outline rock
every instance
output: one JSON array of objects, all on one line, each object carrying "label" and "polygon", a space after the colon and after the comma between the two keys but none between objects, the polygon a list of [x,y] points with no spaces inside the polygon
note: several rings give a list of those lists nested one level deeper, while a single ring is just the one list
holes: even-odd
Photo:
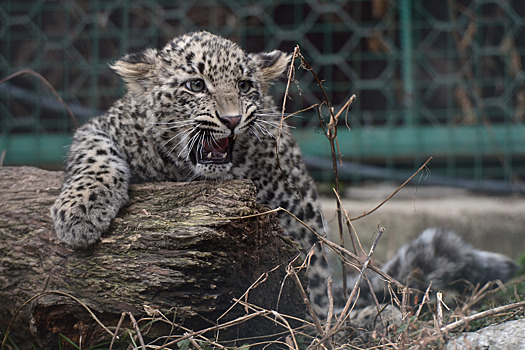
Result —
[{"label": "rock", "polygon": [[512,350],[525,349],[525,319],[518,320],[510,321],[504,323],[485,327],[475,332],[469,332],[463,333],[449,340],[446,345],[446,350],[469,350],[473,349],[480,350]]}]

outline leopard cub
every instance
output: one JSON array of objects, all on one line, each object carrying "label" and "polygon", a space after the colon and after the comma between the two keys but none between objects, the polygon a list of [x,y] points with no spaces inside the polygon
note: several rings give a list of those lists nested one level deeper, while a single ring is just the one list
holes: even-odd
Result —
[{"label": "leopard cub", "polygon": [[[130,182],[163,181],[186,181],[212,179],[250,179],[257,188],[257,200],[272,207],[285,207],[317,231],[322,233],[323,229],[315,185],[307,172],[298,145],[289,133],[282,133],[279,143],[279,162],[276,156],[275,130],[281,121],[267,92],[273,81],[284,73],[290,61],[290,55],[278,51],[250,54],[231,41],[207,32],[195,32],[176,37],[161,49],[147,49],[141,52],[124,56],[111,66],[127,84],[128,92],[104,114],[91,120],[77,130],[67,158],[63,188],[51,210],[57,234],[60,240],[74,248],[83,248],[94,244],[107,229],[119,210],[128,201],[128,187]],[[327,301],[323,286],[328,270],[319,248],[311,260],[310,287],[312,300],[319,310],[326,309]],[[307,251],[317,243],[317,238],[294,220],[284,214],[281,218],[285,233],[291,236]]]}]

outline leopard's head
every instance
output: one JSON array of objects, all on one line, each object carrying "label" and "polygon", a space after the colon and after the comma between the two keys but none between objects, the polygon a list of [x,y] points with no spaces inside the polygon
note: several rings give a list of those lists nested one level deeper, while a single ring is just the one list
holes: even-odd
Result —
[{"label": "leopard's head", "polygon": [[242,143],[243,139],[267,131],[263,115],[269,111],[265,110],[265,95],[273,80],[285,72],[291,57],[278,50],[266,53],[248,54],[232,41],[206,32],[195,32],[176,37],[161,50],[147,49],[139,53],[126,55],[112,66],[124,79],[133,98],[145,108],[152,125],[152,133],[157,141],[158,152],[164,156],[177,162],[182,162],[197,176],[205,178],[221,178],[230,170],[235,154],[236,144]]}]

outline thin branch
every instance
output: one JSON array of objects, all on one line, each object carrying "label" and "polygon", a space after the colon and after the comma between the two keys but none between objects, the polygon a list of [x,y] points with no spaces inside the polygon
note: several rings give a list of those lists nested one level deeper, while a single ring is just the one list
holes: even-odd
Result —
[{"label": "thin branch", "polygon": [[421,171],[422,171],[433,158],[434,157],[429,157],[421,167],[408,179],[400,186],[390,195],[378,205],[376,207],[369,211],[363,214],[353,218],[349,221],[354,221],[366,216],[372,213],[378,209],[383,205],[395,195],[406,185]]},{"label": "thin branch", "polygon": [[277,312],[273,310],[271,312],[274,316],[282,321],[286,326],[286,327],[289,331],[293,341],[294,347],[294,349],[299,350],[299,347],[297,342],[296,337],[292,328],[289,323],[282,315]]},{"label": "thin branch", "polygon": [[261,311],[242,316],[235,319],[219,325],[214,326],[198,331],[189,333],[165,344],[157,349],[164,349],[169,346],[176,344],[181,341],[187,339],[191,337],[199,336],[207,332],[225,329],[230,327],[247,321],[258,316],[261,316],[269,313],[269,311]]},{"label": "thin branch", "polygon": [[127,313],[134,327],[138,338],[140,343],[143,350],[145,350],[145,344],[139,327],[135,318],[131,312],[129,312]]},{"label": "thin branch", "polygon": [[[310,106],[294,112],[282,117],[281,122],[280,129],[281,131],[284,126],[284,125],[282,122],[294,116],[299,114],[310,110],[317,107],[318,105],[319,104],[314,104]],[[284,115],[283,113],[282,115]]]},{"label": "thin branch", "polygon": [[203,350],[201,346],[192,338],[194,337],[190,337],[189,340],[193,347],[197,350]]},{"label": "thin branch", "polygon": [[354,253],[358,254],[357,251],[357,247],[354,239],[354,235],[359,245],[360,250],[364,253],[363,249],[356,231],[351,221],[347,211],[345,210],[338,192],[337,193],[334,189],[334,193],[340,205],[345,216],[348,230],[350,235],[353,248],[354,249]]},{"label": "thin branch", "polygon": [[[187,333],[190,333],[194,332],[194,331],[180,324],[177,324],[173,321],[169,319],[159,310],[157,310],[158,314],[162,317],[160,319],[156,318],[143,318],[138,321],[144,321],[158,321],[163,322],[169,325],[173,328],[173,327],[181,329]],[[226,347],[207,338],[202,335],[197,335],[197,337],[210,344],[221,349],[226,349]],[[166,344],[163,345],[154,347],[156,349],[160,349],[166,345]],[[155,344],[156,340],[152,342]],[[148,345],[148,347],[152,347],[151,345]],[[169,339],[170,335],[168,338]],[[157,340],[159,339],[158,337]]]},{"label": "thin branch", "polygon": [[327,288],[329,304],[328,315],[327,313],[325,328],[324,326],[325,332],[329,330],[331,326],[332,319],[334,314],[334,305],[333,290],[332,288],[333,282],[331,277],[329,277],[327,281]]},{"label": "thin branch", "polygon": [[[248,287],[248,288],[239,299],[242,299],[246,297],[249,292],[261,283],[262,283],[267,280],[268,274],[269,273],[262,273],[252,285]],[[229,307],[224,313],[217,318],[217,322],[232,310],[237,304],[237,302],[233,302],[235,303]]]},{"label": "thin branch", "polygon": [[[249,303],[244,300],[236,299],[238,298],[233,298],[233,300],[237,302],[241,305],[253,311],[271,311],[257,305]],[[302,319],[298,317],[290,315],[280,313],[281,315],[282,316],[288,319],[299,322],[304,324],[303,326],[297,327],[299,328],[310,327],[314,327],[315,325],[311,322],[305,319]],[[264,316],[275,321],[275,319],[270,317],[269,313],[268,315]],[[280,322],[276,321],[277,324],[279,324],[284,327],[284,325],[279,323]]]},{"label": "thin branch", "polygon": [[[339,111],[338,113],[334,115],[334,110],[331,106],[328,97],[320,79],[305,58],[298,51],[297,54],[299,56],[304,67],[311,72],[323,95],[324,101],[322,104],[318,105],[318,111],[319,121],[328,140],[330,145],[332,161],[332,166],[334,177],[335,191],[338,196],[339,190],[339,180],[337,158],[342,164],[341,155],[339,149],[337,138],[337,127],[339,118],[346,109],[347,111],[357,95],[353,94],[350,98]],[[340,244],[344,248],[343,222],[340,201],[336,200],[336,206],[337,220]],[[327,104],[330,115],[330,119],[325,129],[321,108],[323,103]],[[345,264],[342,264],[342,274],[343,292],[345,299],[347,296],[347,283],[346,279],[347,273]],[[351,236],[353,245],[355,251],[355,244]]]},{"label": "thin branch", "polygon": [[487,317],[502,313],[513,309],[525,307],[525,301],[522,301],[511,304],[498,307],[465,317],[446,326],[441,328],[440,331],[444,333],[450,332],[467,324],[470,322],[478,320]]},{"label": "thin branch", "polygon": [[113,336],[109,347],[109,350],[112,350],[114,343],[117,338],[117,335],[119,331],[124,319],[126,315],[126,313],[124,312],[122,312],[121,316],[118,322]]},{"label": "thin branch", "polygon": [[370,262],[372,256],[378,243],[384,232],[385,228],[381,227],[376,238],[371,247],[368,255],[366,260],[363,264],[359,275],[355,283],[351,293],[335,325],[321,341],[333,335],[339,331],[339,329],[349,316],[351,310],[350,306],[352,306],[352,301],[359,288],[359,285],[364,273]]},{"label": "thin branch", "polygon": [[[304,57],[299,51],[297,46],[297,54],[298,56],[301,60],[302,64],[306,70],[310,71],[320,89],[323,96],[324,103],[328,104],[327,105],[332,118],[334,117],[333,112],[330,107],[331,107],[331,104],[327,94],[322,84],[322,82],[319,78],[316,73]],[[324,129],[324,125],[321,125],[323,128]]]},{"label": "thin branch", "polygon": [[321,334],[325,333],[318,318],[317,315],[313,309],[309,300],[309,298],[305,291],[299,278],[293,266],[288,266],[287,272],[293,277],[305,305],[310,315],[311,316],[315,326],[320,334]]},{"label": "thin branch", "polygon": [[288,180],[287,174],[282,169],[280,161],[279,152],[280,141],[284,125],[285,118],[285,114],[286,102],[288,98],[290,85],[294,74],[294,62],[296,58],[300,55],[299,50],[299,46],[296,46],[293,53],[288,73],[288,77],[284,96],[281,111],[281,118],[280,125],[277,131],[275,146],[275,153],[277,166],[285,181],[290,186],[295,189],[295,185],[290,183]]}]

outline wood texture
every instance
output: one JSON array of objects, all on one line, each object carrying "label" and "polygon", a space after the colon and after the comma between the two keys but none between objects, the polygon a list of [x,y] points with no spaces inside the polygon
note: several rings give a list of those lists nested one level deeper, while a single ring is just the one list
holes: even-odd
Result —
[{"label": "wood texture", "polygon": [[[283,284],[286,266],[299,252],[297,245],[285,238],[275,216],[267,215],[241,220],[229,220],[225,218],[257,213],[267,209],[255,202],[255,187],[248,181],[173,183],[154,183],[133,185],[130,190],[130,204],[121,210],[110,229],[93,248],[85,251],[75,251],[58,242],[48,210],[61,189],[62,173],[27,167],[0,167],[0,329],[5,330],[12,319],[11,335],[16,339],[28,339],[29,332],[37,344],[44,347],[57,345],[59,332],[76,342],[81,337],[85,345],[100,341],[108,336],[79,303],[68,297],[56,294],[45,294],[23,307],[17,316],[16,311],[25,301],[41,292],[55,290],[71,294],[87,305],[107,327],[114,328],[123,312],[130,312],[138,319],[145,315],[144,305],[157,309],[193,330],[209,327],[231,306],[234,297],[239,298],[263,273],[269,273],[267,280],[249,293],[247,301],[265,308],[276,309],[283,313],[303,317],[305,308],[290,278]],[[275,331],[273,323],[256,319],[221,333],[223,337],[268,334]],[[245,310],[237,305],[221,322],[243,315]],[[148,334],[154,337],[165,330],[153,328]]]}]

